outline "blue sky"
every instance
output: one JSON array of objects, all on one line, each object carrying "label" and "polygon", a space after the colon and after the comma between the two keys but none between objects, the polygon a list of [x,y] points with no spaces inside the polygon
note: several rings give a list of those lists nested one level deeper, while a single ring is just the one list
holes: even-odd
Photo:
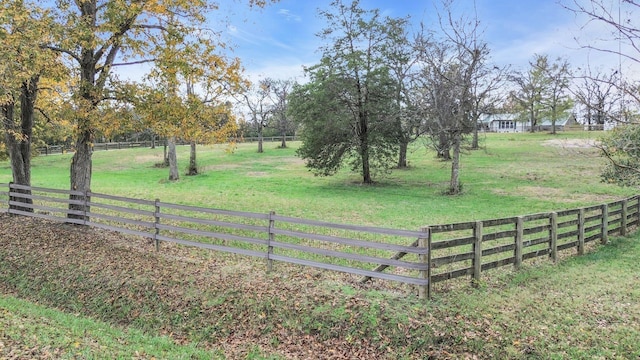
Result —
[{"label": "blue sky", "polygon": [[[617,68],[618,58],[598,52],[581,49],[574,38],[578,37],[587,42],[608,36],[606,28],[593,24],[585,28],[586,19],[578,17],[558,4],[556,0],[475,0],[475,10],[473,0],[457,0],[454,5],[454,12],[472,17],[476,12],[484,32],[484,38],[490,46],[493,63],[501,65],[511,64],[515,68],[525,68],[534,54],[548,54],[550,58],[565,57],[576,67],[583,67],[588,63],[592,67]],[[325,26],[324,19],[318,15],[317,8],[329,9],[330,0],[282,0],[263,9],[248,10],[245,0],[222,0],[219,12],[229,21],[228,25],[212,20],[212,28],[226,27],[226,33],[234,47],[234,55],[242,60],[248,76],[253,80],[265,77],[284,78],[295,77],[301,79],[303,65],[314,65],[321,56],[317,48],[324,43],[315,35]],[[396,17],[409,15],[416,30],[421,21],[431,27],[437,19],[433,0],[361,0],[362,8],[377,8],[385,15]]]}]

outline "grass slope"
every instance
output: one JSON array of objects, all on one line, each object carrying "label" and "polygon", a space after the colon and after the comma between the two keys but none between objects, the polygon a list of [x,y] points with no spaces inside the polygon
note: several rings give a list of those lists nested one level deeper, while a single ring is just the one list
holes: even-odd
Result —
[{"label": "grass slope", "polygon": [[[143,239],[124,238],[107,232],[44,222],[39,220],[1,216],[0,239],[0,293],[12,296],[0,299],[0,358],[26,353],[28,358],[180,358],[184,358],[275,359],[328,358],[435,359],[492,358],[529,359],[636,359],[640,354],[640,263],[640,236],[614,239],[609,245],[601,246],[585,256],[569,258],[556,265],[550,263],[516,272],[506,269],[492,272],[478,290],[465,285],[437,295],[432,302],[420,302],[414,295],[376,283],[363,287],[346,275],[279,265],[274,273],[264,274],[263,264],[246,259],[221,258],[205,253],[195,253],[183,247],[166,247],[159,254]],[[53,312],[13,298],[15,297],[59,309]],[[22,231],[13,230],[22,224]]]},{"label": "grass slope", "polygon": [[[146,359],[150,358],[167,359],[210,359],[217,354],[196,347],[195,344],[180,345],[168,337],[150,336],[134,328],[125,330],[108,323],[44,307],[15,297],[0,296],[0,358],[5,359],[107,359]],[[221,353],[217,357],[223,358]]]}]

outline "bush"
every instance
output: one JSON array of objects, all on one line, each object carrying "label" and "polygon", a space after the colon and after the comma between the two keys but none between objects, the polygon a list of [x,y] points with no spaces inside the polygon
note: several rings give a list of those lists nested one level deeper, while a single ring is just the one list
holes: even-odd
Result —
[{"label": "bush", "polygon": [[616,183],[622,186],[635,186],[640,185],[640,125],[631,124],[629,125],[619,126],[603,137],[600,147],[602,156],[606,157],[608,162],[601,175],[603,182],[607,182]]}]

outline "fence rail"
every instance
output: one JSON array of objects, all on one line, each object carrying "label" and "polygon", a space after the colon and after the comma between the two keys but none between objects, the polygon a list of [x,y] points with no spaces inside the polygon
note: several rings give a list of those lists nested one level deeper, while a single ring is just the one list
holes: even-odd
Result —
[{"label": "fence rail", "polygon": [[[90,226],[152,239],[158,250],[163,241],[228,253],[266,259],[268,271],[272,270],[274,261],[284,262],[359,275],[363,282],[375,278],[416,285],[420,297],[430,297],[433,283],[468,276],[475,282],[479,281],[483,271],[509,265],[519,268],[525,260],[546,256],[556,262],[559,252],[572,249],[578,254],[583,254],[585,244],[595,241],[606,243],[611,234],[625,235],[630,227],[640,225],[640,196],[582,208],[479,221],[426,226],[416,231],[332,223],[278,215],[274,212],[258,213],[208,208],[115,196],[106,194],[22,186],[14,184],[0,184],[6,191],[0,191],[0,211],[21,215]],[[68,209],[70,204],[74,205],[75,210]],[[70,200],[71,194],[77,200]]]},{"label": "fence rail", "polygon": [[[153,146],[163,146],[165,140],[157,140],[155,143],[149,140],[142,141],[111,142],[105,143],[93,143],[93,151],[100,151],[137,148],[145,147],[149,148]],[[41,155],[48,155],[68,153],[74,151],[70,145],[48,145],[36,148],[36,152]],[[233,141],[240,142],[259,142],[259,137],[241,137],[243,138],[229,139],[229,142]],[[270,136],[262,138],[263,142],[282,142],[282,136]],[[294,141],[298,138],[295,136],[286,136],[285,141]],[[175,145],[187,145],[190,143],[180,140]]]}]

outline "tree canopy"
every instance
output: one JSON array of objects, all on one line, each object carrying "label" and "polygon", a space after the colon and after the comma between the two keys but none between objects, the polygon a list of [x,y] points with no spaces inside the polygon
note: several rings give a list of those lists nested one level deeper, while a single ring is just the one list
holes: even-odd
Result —
[{"label": "tree canopy", "polygon": [[333,1],[330,10],[320,12],[327,22],[327,27],[319,36],[329,43],[322,48],[322,57],[319,63],[306,70],[310,80],[307,84],[295,87],[290,99],[290,114],[300,123],[303,145],[298,149],[298,153],[314,173],[320,175],[332,175],[346,163],[361,174],[363,183],[373,183],[373,171],[384,171],[394,164],[398,143],[398,127],[391,114],[394,100],[394,83],[390,75],[386,50],[394,44],[390,30],[396,20],[382,17],[379,10],[363,10],[357,0],[346,6],[342,1]]},{"label": "tree canopy", "polygon": [[[147,0],[80,0],[76,1],[58,0],[48,8],[55,22],[52,37],[42,41],[39,46],[62,56],[74,77],[71,100],[74,108],[75,150],[70,169],[70,190],[90,191],[92,172],[92,144],[95,140],[98,129],[106,120],[98,115],[99,104],[108,100],[122,100],[122,83],[113,72],[114,68],[133,64],[150,63],[174,57],[174,61],[164,72],[178,72],[181,68],[178,56],[192,56],[197,54],[174,52],[172,44],[185,43],[197,45],[201,39],[208,39],[211,44],[220,47],[224,46],[215,32],[203,32],[207,13],[218,9],[217,4],[202,0],[173,0],[169,1]],[[83,217],[84,206],[72,205],[70,217]],[[264,6],[267,2],[263,0],[248,0],[249,6]]]}]

